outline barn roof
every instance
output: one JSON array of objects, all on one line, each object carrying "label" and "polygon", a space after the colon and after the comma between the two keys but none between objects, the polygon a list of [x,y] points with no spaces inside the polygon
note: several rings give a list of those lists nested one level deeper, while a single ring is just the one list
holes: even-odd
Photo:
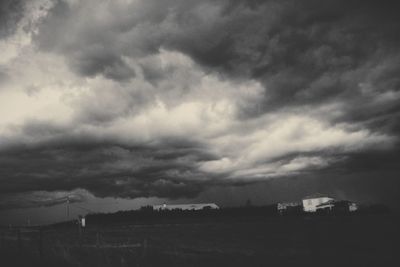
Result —
[{"label": "barn roof", "polygon": [[310,195],[303,198],[304,199],[311,199],[318,198],[327,197],[331,197],[328,195],[319,193],[315,193],[315,194]]}]

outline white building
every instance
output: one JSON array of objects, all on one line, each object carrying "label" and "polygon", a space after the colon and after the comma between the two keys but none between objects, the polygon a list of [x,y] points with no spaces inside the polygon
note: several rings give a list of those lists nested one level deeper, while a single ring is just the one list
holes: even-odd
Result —
[{"label": "white building", "polygon": [[320,194],[316,194],[316,195],[309,196],[304,198],[302,201],[303,206],[303,210],[306,212],[316,212],[318,208],[317,206],[319,206],[330,201],[333,201],[334,199],[329,197],[325,195]]},{"label": "white building", "polygon": [[358,210],[358,205],[356,203],[352,202],[350,202],[349,205],[349,210],[350,212],[354,212]]},{"label": "white building", "polygon": [[219,209],[218,205],[217,205],[214,203],[201,203],[197,204],[184,204],[166,205],[168,204],[157,205],[153,206],[153,209],[156,210],[194,210],[213,209]]}]

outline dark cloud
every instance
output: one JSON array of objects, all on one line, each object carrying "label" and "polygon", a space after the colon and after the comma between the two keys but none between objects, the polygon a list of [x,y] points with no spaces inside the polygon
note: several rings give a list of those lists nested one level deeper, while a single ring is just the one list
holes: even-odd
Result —
[{"label": "dark cloud", "polygon": [[[107,78],[122,81],[129,79],[135,76],[135,72],[123,59],[120,55],[106,44],[102,43],[101,37],[109,34],[102,29],[95,27],[91,28],[92,25],[87,25],[90,27],[84,29],[87,30],[81,34],[84,36],[69,36],[67,32],[61,32],[57,30],[68,26],[74,26],[73,16],[75,15],[68,5],[65,1],[56,1],[55,5],[44,20],[40,33],[41,40],[40,47],[45,50],[68,51],[69,56],[69,62],[71,69],[83,76],[94,76],[98,74],[102,74]],[[75,46],[79,44],[79,49]],[[70,25],[63,25],[66,23]]]},{"label": "dark cloud", "polygon": [[25,5],[25,1],[21,0],[4,0],[0,2],[0,37],[1,39],[6,37],[14,33],[17,28],[17,25],[20,20],[23,16]]},{"label": "dark cloud", "polygon": [[104,49],[92,48],[87,48],[88,51],[83,51],[78,55],[74,55],[70,62],[71,68],[75,70],[80,74],[84,76],[94,76],[100,73],[104,75],[107,78],[122,81],[126,80],[135,76],[135,73],[118,55],[108,54],[107,55],[108,51],[104,51]]},{"label": "dark cloud", "polygon": [[40,191],[26,192],[22,193],[0,194],[0,210],[20,208],[48,207],[60,204],[64,204],[68,201],[70,204],[83,202],[87,200],[88,193],[83,190],[74,190],[73,192],[55,191],[57,192]]},{"label": "dark cloud", "polygon": [[[256,79],[262,82],[266,91],[266,99],[255,109],[245,107],[241,116],[255,116],[282,107],[325,103],[335,101],[349,101],[351,106],[358,105],[363,111],[368,110],[374,97],[383,92],[397,91],[399,87],[398,68],[400,39],[397,34],[400,29],[397,13],[400,5],[395,1],[388,1],[383,4],[373,1],[304,1],[300,4],[296,1],[205,1],[175,1],[151,1],[121,5],[104,4],[97,8],[105,13],[103,18],[76,19],[92,5],[86,4],[71,6],[59,0],[40,28],[36,41],[42,49],[59,52],[68,56],[72,68],[83,75],[91,76],[100,73],[112,79],[121,80],[132,77],[133,73],[120,57],[136,58],[156,53],[163,48],[184,52],[201,65],[230,79]],[[145,79],[156,81],[168,75],[168,71],[144,66],[143,70]],[[376,95],[369,95],[361,90],[362,84],[371,88]],[[70,31],[66,40],[59,28]]]},{"label": "dark cloud", "polygon": [[8,81],[9,79],[9,75],[8,77],[7,73],[3,72],[4,71],[0,69],[0,85],[1,85]]},{"label": "dark cloud", "polygon": [[2,185],[0,195],[17,194],[26,192],[47,191],[72,191],[78,189],[85,189],[100,197],[114,196],[127,198],[146,197],[167,197],[172,199],[183,197],[193,197],[202,191],[209,177],[197,170],[195,164],[200,161],[216,159],[216,156],[207,151],[203,145],[189,140],[176,140],[170,139],[155,143],[145,144],[130,144],[118,143],[114,140],[94,140],[89,136],[67,136],[65,130],[45,123],[33,122],[23,128],[22,132],[30,136],[44,136],[51,134],[52,138],[45,141],[33,144],[11,144],[0,153],[0,181]]},{"label": "dark cloud", "polygon": [[[201,171],[198,167],[198,163],[219,160],[220,156],[211,153],[209,147],[194,140],[169,138],[147,143],[128,144],[112,138],[94,139],[90,136],[68,134],[69,130],[37,121],[25,126],[20,132],[32,137],[38,136],[51,138],[31,144],[12,143],[0,152],[0,181],[2,185],[0,189],[0,208],[43,206],[61,204],[63,200],[58,201],[60,195],[52,196],[49,192],[73,192],[79,189],[87,190],[98,197],[119,197],[123,198],[156,197],[172,199],[201,197],[202,193],[216,187],[218,192],[227,187],[248,187],[266,179],[249,179],[245,176],[232,180],[226,178],[233,173],[227,172],[216,174]],[[278,163],[283,166],[289,164],[300,158],[325,157],[337,157],[335,161],[327,166],[309,165],[289,175],[305,181],[300,183],[304,187],[286,191],[292,196],[304,194],[317,188],[321,188],[328,192],[336,189],[342,192],[349,192],[348,196],[357,197],[357,183],[369,170],[384,177],[389,173],[397,173],[398,150],[389,153],[378,149],[354,153],[341,153],[337,151],[320,151],[289,154],[259,163]],[[277,175],[272,188],[280,188],[288,179]],[[351,181],[337,181],[337,176],[346,176]],[[78,194],[77,202],[85,201],[85,194]],[[348,185],[343,191],[336,188],[344,184]],[[25,196],[25,200],[21,201],[21,196]],[[271,175],[276,172],[271,169]],[[367,163],[368,169],[363,165]],[[306,189],[304,183],[309,185]],[[223,194],[219,199],[224,199]]]}]

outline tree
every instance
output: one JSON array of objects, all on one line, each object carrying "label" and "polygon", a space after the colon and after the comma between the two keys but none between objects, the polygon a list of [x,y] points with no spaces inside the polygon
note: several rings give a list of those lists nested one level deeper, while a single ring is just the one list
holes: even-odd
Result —
[{"label": "tree", "polygon": [[252,203],[250,199],[247,199],[245,205],[245,207],[252,207]]}]

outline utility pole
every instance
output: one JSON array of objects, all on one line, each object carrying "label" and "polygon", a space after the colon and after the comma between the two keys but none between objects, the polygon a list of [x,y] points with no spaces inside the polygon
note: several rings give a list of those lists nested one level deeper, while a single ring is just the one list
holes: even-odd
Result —
[{"label": "utility pole", "polygon": [[69,205],[70,203],[69,196],[67,196],[66,204],[67,206],[66,207],[67,219],[69,219]]}]

